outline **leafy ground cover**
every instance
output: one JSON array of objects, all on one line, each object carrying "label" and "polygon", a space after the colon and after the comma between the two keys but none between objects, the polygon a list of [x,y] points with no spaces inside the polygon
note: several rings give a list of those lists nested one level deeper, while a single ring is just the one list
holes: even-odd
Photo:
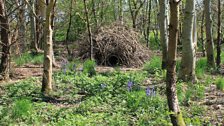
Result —
[{"label": "leafy ground cover", "polygon": [[[40,91],[41,89],[41,78],[36,77],[27,79],[10,84],[4,84],[0,86],[0,125],[67,125],[75,125],[79,126],[88,125],[112,125],[110,126],[117,125],[138,125],[142,126],[155,125],[162,125],[167,126],[171,125],[169,115],[165,93],[165,85],[164,81],[165,77],[165,71],[160,70],[160,65],[158,65],[161,61],[159,57],[154,57],[150,62],[146,64],[143,70],[133,71],[125,71],[125,72],[118,68],[114,68],[114,70],[109,72],[96,72],[94,63],[90,61],[85,62],[83,65],[79,63],[63,63],[61,71],[55,72],[54,77],[54,92],[49,96],[43,96]],[[222,120],[211,117],[210,118],[207,112],[209,108],[203,102],[206,97],[206,88],[214,82],[221,86],[224,80],[218,79],[218,81],[208,77],[207,79],[196,84],[186,83],[179,81],[177,85],[179,102],[181,106],[185,120],[188,125],[206,125],[221,124]],[[204,74],[202,68],[203,67],[198,67],[201,76]]]}]

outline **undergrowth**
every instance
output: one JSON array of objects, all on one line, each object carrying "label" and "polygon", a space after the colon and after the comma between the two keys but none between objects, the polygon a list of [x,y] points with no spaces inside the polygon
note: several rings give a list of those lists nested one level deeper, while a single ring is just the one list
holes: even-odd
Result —
[{"label": "undergrowth", "polygon": [[216,86],[218,90],[224,91],[224,79],[222,78],[218,78],[216,82]]},{"label": "undergrowth", "polygon": [[[54,74],[54,91],[50,97],[44,97],[41,93],[41,80],[37,78],[32,78],[12,84],[7,84],[1,87],[0,89],[4,91],[0,96],[0,125],[71,125],[75,125],[79,126],[88,125],[123,125],[121,126],[136,125],[145,126],[162,125],[171,126],[169,115],[170,113],[167,106],[167,102],[165,94],[165,85],[160,88],[150,87],[146,87],[143,82],[148,78],[149,74],[157,77],[159,84],[164,76],[160,74],[163,72],[160,67],[161,61],[159,58],[154,58],[145,71],[122,72],[117,68],[112,72],[100,73],[96,73],[89,76],[89,74],[95,67],[94,63],[89,61],[84,66],[77,63],[64,63],[64,67],[61,71]],[[192,101],[201,100],[204,96],[205,86],[202,84],[190,84],[179,82],[177,85],[177,91],[180,104],[187,124],[200,125],[204,124],[202,117],[204,108],[198,108]],[[82,71],[87,68],[86,72]]]},{"label": "undergrowth", "polygon": [[42,64],[43,62],[43,58],[44,58],[43,54],[39,54],[35,55],[30,53],[24,53],[22,54],[18,57],[14,57],[13,60],[16,64],[17,66],[21,66],[27,63],[38,64]]}]

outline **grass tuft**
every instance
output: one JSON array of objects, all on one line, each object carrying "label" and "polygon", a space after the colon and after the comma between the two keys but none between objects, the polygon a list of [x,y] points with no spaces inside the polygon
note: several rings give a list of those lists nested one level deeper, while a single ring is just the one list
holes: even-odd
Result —
[{"label": "grass tuft", "polygon": [[148,72],[153,74],[157,72],[157,71],[161,71],[162,70],[161,67],[162,61],[160,57],[156,56],[153,57],[149,60],[151,61],[146,62],[143,67],[143,71],[144,70]]},{"label": "grass tuft", "polygon": [[16,119],[21,118],[25,118],[29,116],[30,112],[32,112],[32,104],[30,100],[24,99],[19,99],[21,100],[17,100],[14,105],[12,109],[13,111],[13,117]]},{"label": "grass tuft", "polygon": [[15,62],[17,66],[21,66],[28,63],[37,64],[42,64],[43,62],[44,57],[43,54],[34,55],[30,53],[23,53],[20,57],[16,57],[14,58],[14,62]]},{"label": "grass tuft", "polygon": [[217,89],[223,91],[224,91],[224,79],[223,78],[219,78],[216,82]]},{"label": "grass tuft", "polygon": [[199,59],[196,63],[196,74],[198,78],[203,78],[207,68],[207,62],[206,58],[203,58]]}]

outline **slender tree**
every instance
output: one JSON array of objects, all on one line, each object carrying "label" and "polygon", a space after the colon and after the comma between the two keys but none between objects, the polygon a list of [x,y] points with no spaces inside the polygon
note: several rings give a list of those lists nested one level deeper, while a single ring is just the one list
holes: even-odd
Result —
[{"label": "slender tree", "polygon": [[202,50],[202,54],[204,58],[206,55],[205,43],[204,38],[204,19],[205,15],[203,10],[202,14],[203,12],[201,22],[201,36]]},{"label": "slender tree", "polygon": [[194,32],[196,25],[194,28],[194,19],[196,11],[195,10],[195,0],[187,0],[186,2],[184,18],[183,23],[182,41],[183,48],[182,49],[182,55],[180,72],[179,76],[182,80],[187,81],[194,81],[196,80],[195,71],[196,55],[195,48],[195,43],[194,45],[195,38],[193,37],[196,37],[194,33]]},{"label": "slender tree", "polygon": [[44,68],[42,84],[42,92],[46,94],[49,94],[52,90],[52,69],[53,51],[53,39],[52,41],[53,32],[51,24],[52,20],[52,16],[51,18],[53,7],[54,9],[55,1],[56,0],[46,0],[46,9],[45,14],[43,14],[45,17],[45,22],[44,31],[45,29],[44,43],[45,47],[44,45]]},{"label": "slender tree", "polygon": [[94,21],[95,28],[96,27],[98,27],[98,23],[97,14],[96,5],[96,1],[94,0],[92,0],[92,10]]},{"label": "slender tree", "polygon": [[167,0],[159,0],[160,8],[159,18],[160,30],[160,39],[162,47],[162,69],[165,69],[167,64],[167,59],[168,43],[168,28],[167,23],[168,19],[167,21],[168,15],[168,7]]},{"label": "slender tree", "polygon": [[8,16],[6,13],[7,11],[6,12],[5,0],[0,0],[0,18],[1,34],[1,40],[2,50],[2,54],[0,68],[0,73],[2,77],[1,79],[4,80],[8,80],[9,78],[10,59],[10,51],[11,43],[10,34],[10,30]]},{"label": "slender tree", "polygon": [[139,14],[140,10],[143,6],[145,2],[145,0],[143,1],[139,0],[141,1],[132,0],[128,0],[129,8],[130,14],[131,12],[132,22],[132,26],[133,28],[137,28],[137,18]]},{"label": "slender tree", "polygon": [[217,53],[216,62],[217,68],[220,68],[221,58],[220,54],[221,56],[221,0],[218,0],[218,18],[217,29],[218,27],[217,32]]},{"label": "slender tree", "polygon": [[34,16],[35,10],[35,0],[30,0],[29,3],[30,4],[29,8],[30,12],[29,11],[30,20],[30,24],[31,30],[30,28],[31,32],[31,41],[30,48],[32,52],[39,52],[39,50],[37,40],[37,35],[36,30],[37,32],[36,25],[36,17]]},{"label": "slender tree", "polygon": [[123,0],[119,0],[119,20],[122,26],[124,24],[123,13]]},{"label": "slender tree", "polygon": [[66,34],[66,40],[65,40],[67,52],[69,57],[70,55],[71,57],[71,50],[70,52],[68,43],[69,39],[69,35],[71,28],[72,23],[72,19],[73,15],[72,17],[73,4],[73,0],[70,0],[69,14],[69,21],[68,28]]},{"label": "slender tree", "polygon": [[214,45],[212,35],[212,26],[211,11],[211,0],[204,0],[204,7],[206,23],[206,48],[207,60],[207,64],[209,68],[215,68],[214,50]]},{"label": "slender tree", "polygon": [[16,0],[15,1],[17,5],[16,5],[18,9],[18,23],[19,27],[18,32],[19,30],[18,35],[19,37],[18,42],[20,46],[19,48],[22,48],[22,51],[25,47],[26,39],[26,24],[25,17],[26,19],[25,15],[26,17],[25,12],[26,6],[25,1],[21,0],[23,1]]},{"label": "slender tree", "polygon": [[90,46],[90,59],[93,60],[94,59],[93,52],[93,47],[92,34],[90,24],[88,11],[86,3],[86,0],[83,0],[85,12],[86,19],[86,23],[88,31],[89,40]]},{"label": "slender tree", "polygon": [[167,97],[169,110],[171,111],[170,117],[172,122],[173,126],[185,126],[180,109],[178,103],[178,101],[176,89],[176,60],[177,48],[178,34],[178,30],[179,12],[179,2],[181,1],[175,0],[170,0],[170,18],[169,33],[168,52],[167,67],[166,86]]}]

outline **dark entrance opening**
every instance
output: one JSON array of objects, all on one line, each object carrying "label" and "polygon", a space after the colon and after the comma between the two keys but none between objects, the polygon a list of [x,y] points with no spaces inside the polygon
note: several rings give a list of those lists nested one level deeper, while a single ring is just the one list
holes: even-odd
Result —
[{"label": "dark entrance opening", "polygon": [[117,56],[113,55],[112,55],[108,57],[107,64],[110,66],[115,66],[119,64],[119,60]]}]

